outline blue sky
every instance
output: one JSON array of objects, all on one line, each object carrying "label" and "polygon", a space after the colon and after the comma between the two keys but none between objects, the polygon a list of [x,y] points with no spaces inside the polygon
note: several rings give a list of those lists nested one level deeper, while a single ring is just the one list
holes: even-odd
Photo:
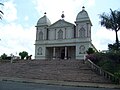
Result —
[{"label": "blue sky", "polygon": [[[74,23],[75,20],[78,13],[82,10],[82,6],[85,6],[85,9],[88,13],[92,23],[93,24],[92,29],[92,42],[98,50],[106,50],[107,48],[108,43],[112,43],[115,42],[115,33],[112,31],[107,30],[100,25],[99,22],[100,20],[98,15],[104,12],[110,13],[110,8],[113,10],[120,10],[119,0],[0,0],[0,2],[4,3],[4,6],[1,6],[0,9],[2,9],[4,12],[3,20],[0,21],[0,40],[1,38],[0,45],[0,55],[4,53],[10,55],[11,53],[15,55],[18,55],[19,52],[24,50],[28,52],[30,56],[30,54],[32,54],[34,58],[34,54],[35,50],[34,47],[36,31],[35,26],[39,18],[43,16],[45,11],[46,13],[47,11],[47,15],[51,22],[53,23],[61,18],[62,11],[64,11],[65,16],[65,20],[70,22],[73,23]],[[119,40],[120,38],[120,32],[119,34]]]}]

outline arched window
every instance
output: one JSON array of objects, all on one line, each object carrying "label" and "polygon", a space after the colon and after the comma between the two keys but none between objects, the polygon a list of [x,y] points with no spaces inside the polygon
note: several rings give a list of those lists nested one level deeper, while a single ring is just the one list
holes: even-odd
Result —
[{"label": "arched window", "polygon": [[60,30],[58,32],[58,39],[63,39],[63,32],[64,31]]},{"label": "arched window", "polygon": [[37,51],[37,55],[42,55],[42,48],[40,46]]},{"label": "arched window", "polygon": [[43,40],[43,32],[41,30],[39,33],[39,40]]},{"label": "arched window", "polygon": [[85,29],[82,27],[79,31],[79,37],[84,38],[85,36]]}]

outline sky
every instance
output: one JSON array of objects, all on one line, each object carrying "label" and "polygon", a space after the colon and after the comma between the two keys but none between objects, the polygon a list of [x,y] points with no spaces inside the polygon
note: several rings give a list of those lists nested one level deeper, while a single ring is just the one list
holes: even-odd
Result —
[{"label": "sky", "polygon": [[[3,18],[4,19],[0,20],[0,54],[1,56],[4,52],[5,53],[8,55],[12,54],[17,55],[19,55],[19,52],[26,51],[31,55],[32,54],[34,59],[35,48],[36,30],[35,25],[36,27],[37,22],[44,14],[45,11],[47,13],[47,17],[50,19],[51,23],[53,23],[60,19],[61,19],[61,16],[63,10],[65,15],[65,20],[74,24],[77,14],[82,10],[82,6],[85,6],[85,10],[87,11],[93,26],[92,27],[91,31],[92,33],[92,42],[98,51],[99,50],[107,50],[108,48],[108,44],[116,42],[115,41],[115,32],[111,30],[108,30],[103,27],[102,26],[101,28],[99,15],[103,13],[103,12],[110,13],[110,8],[113,10],[120,10],[120,4],[119,6],[120,1],[118,0],[0,0],[0,2],[4,4],[4,6],[0,6],[0,11],[1,9],[4,13]],[[118,34],[120,40],[120,30]]]}]

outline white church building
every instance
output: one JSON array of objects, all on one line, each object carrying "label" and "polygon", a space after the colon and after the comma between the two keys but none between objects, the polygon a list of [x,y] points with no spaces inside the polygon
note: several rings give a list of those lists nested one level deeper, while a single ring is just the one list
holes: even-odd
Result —
[{"label": "white church building", "polygon": [[[91,28],[92,24],[89,17],[87,12],[83,6],[82,11],[80,11],[76,17],[75,24],[65,21],[64,18],[65,17],[63,13],[61,16],[62,18],[55,22],[56,23],[51,24],[50,20],[47,18],[46,14],[38,20],[36,27],[36,32],[35,49],[35,59],[83,59],[85,54],[89,47],[95,48],[91,42]],[[71,18],[73,17],[68,17]]]}]

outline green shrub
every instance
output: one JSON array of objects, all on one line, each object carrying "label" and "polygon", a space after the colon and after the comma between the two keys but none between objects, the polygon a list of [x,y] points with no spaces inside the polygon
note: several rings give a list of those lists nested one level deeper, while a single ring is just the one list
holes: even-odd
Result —
[{"label": "green shrub", "polygon": [[114,73],[115,72],[115,68],[113,63],[111,62],[113,61],[107,60],[103,60],[105,61],[100,61],[98,64],[100,67],[109,72]]},{"label": "green shrub", "polygon": [[91,55],[90,53],[89,58],[89,59],[99,66],[105,70],[110,72],[114,74],[114,73],[119,71],[120,69],[120,63],[119,59],[120,61],[119,57],[120,59],[120,54],[118,53],[109,52],[107,53],[102,53],[98,52],[100,53],[95,53]]},{"label": "green shrub", "polygon": [[28,56],[28,52],[24,51],[23,51],[19,53],[19,55],[21,58],[22,59],[23,59]]},{"label": "green shrub", "polygon": [[7,57],[7,56],[4,52],[2,56],[1,54],[1,57],[4,61]]},{"label": "green shrub", "polygon": [[113,53],[115,52],[108,52],[110,53],[106,53],[106,57],[110,59],[114,62],[116,63],[120,63],[120,53],[119,52]]},{"label": "green shrub", "polygon": [[116,77],[120,78],[120,70],[119,72],[115,72],[114,74]]},{"label": "green shrub", "polygon": [[92,54],[96,52],[92,49],[94,48],[88,48],[87,52],[86,50],[87,54]]}]

